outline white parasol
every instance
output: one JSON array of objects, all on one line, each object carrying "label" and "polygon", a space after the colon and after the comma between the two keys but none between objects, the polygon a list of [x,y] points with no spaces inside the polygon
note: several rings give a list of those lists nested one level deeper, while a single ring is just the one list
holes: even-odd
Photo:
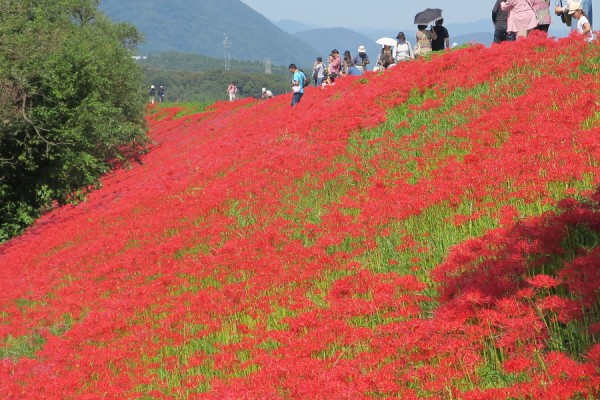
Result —
[{"label": "white parasol", "polygon": [[383,46],[388,45],[386,46],[391,46],[393,47],[397,45],[397,40],[389,37],[382,37],[376,41],[376,43]]}]

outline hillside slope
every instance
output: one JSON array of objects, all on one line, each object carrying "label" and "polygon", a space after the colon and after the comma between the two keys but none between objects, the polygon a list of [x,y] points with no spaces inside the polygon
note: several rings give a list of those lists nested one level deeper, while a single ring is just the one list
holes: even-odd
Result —
[{"label": "hillside slope", "polygon": [[383,73],[343,78],[327,89],[308,88],[299,106],[291,109],[289,93],[266,101],[219,102],[209,109],[186,116],[182,108],[148,109],[154,149],[134,168],[115,172],[81,205],[53,210],[23,236],[0,247],[0,310],[0,397],[10,399],[35,398],[396,398],[599,398],[600,364],[599,326],[600,196],[594,191],[600,182],[600,56],[597,43],[590,45],[574,38],[555,41],[536,37],[487,49],[481,46],[449,51],[426,60],[404,63]]},{"label": "hillside slope", "polygon": [[143,55],[172,51],[187,53],[195,53],[211,57],[225,58],[224,39],[226,34],[230,41],[230,54],[233,59],[264,61],[268,59],[278,65],[287,65],[292,62],[301,63],[310,63],[317,54],[310,46],[280,29],[260,14],[238,0],[172,0],[167,2],[159,0],[129,0],[125,2],[117,0],[102,0],[99,8],[114,20],[132,22],[144,34],[145,42],[139,48]]}]

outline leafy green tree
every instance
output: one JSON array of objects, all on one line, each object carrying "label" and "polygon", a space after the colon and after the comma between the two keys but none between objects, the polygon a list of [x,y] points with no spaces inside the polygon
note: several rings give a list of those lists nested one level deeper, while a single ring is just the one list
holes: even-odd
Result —
[{"label": "leafy green tree", "polygon": [[262,87],[267,87],[276,95],[292,91],[290,86],[291,76],[287,69],[282,73],[265,74],[264,72],[245,72],[238,70],[227,71],[219,70],[208,70],[204,72],[195,72],[173,70],[144,66],[147,84],[164,85],[166,89],[165,101],[176,102],[184,102],[195,101],[199,102],[225,100],[229,98],[225,91],[231,81],[235,81],[239,90],[238,97],[260,97]]},{"label": "leafy green tree", "polygon": [[[265,62],[230,59],[230,70],[225,71],[222,59],[213,58],[197,54],[170,52],[151,55],[137,62],[143,70],[146,77],[146,84],[164,85],[167,90],[166,101],[181,102],[196,101],[200,102],[224,100],[228,99],[226,89],[231,81],[236,81],[239,90],[238,97],[260,97],[262,87],[267,87],[276,95],[291,92],[291,75],[287,66],[279,65],[271,65],[271,74],[265,74]],[[312,63],[303,70],[312,71]]]},{"label": "leafy green tree", "polygon": [[0,0],[0,241],[15,235],[37,218],[42,210],[54,201],[61,203],[80,200],[87,190],[97,185],[99,177],[117,163],[125,161],[142,151],[147,140],[144,118],[145,108],[144,75],[131,56],[142,37],[131,24],[114,24],[98,11],[98,0]]}]

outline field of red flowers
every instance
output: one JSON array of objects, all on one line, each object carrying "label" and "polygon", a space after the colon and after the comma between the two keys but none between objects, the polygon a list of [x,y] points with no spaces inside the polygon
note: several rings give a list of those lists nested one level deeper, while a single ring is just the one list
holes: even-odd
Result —
[{"label": "field of red flowers", "polygon": [[491,48],[474,46],[399,65],[383,73],[340,79],[334,87],[308,89],[298,107],[289,107],[291,94],[264,101],[250,99],[219,103],[194,114],[181,107],[148,109],[153,147],[140,163],[108,175],[83,204],[56,209],[43,217],[25,235],[0,246],[0,397],[7,399],[67,398],[90,399],[359,399],[366,398],[499,399],[592,399],[600,397],[600,191],[600,56],[598,43],[588,44],[575,37],[558,40],[536,37]]}]

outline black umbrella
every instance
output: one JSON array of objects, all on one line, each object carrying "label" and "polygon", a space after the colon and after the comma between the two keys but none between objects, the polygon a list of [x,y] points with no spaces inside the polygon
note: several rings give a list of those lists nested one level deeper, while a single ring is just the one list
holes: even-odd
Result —
[{"label": "black umbrella", "polygon": [[427,9],[416,14],[414,20],[414,24],[425,25],[431,24],[431,23],[442,18],[442,9],[433,9],[427,8]]}]

